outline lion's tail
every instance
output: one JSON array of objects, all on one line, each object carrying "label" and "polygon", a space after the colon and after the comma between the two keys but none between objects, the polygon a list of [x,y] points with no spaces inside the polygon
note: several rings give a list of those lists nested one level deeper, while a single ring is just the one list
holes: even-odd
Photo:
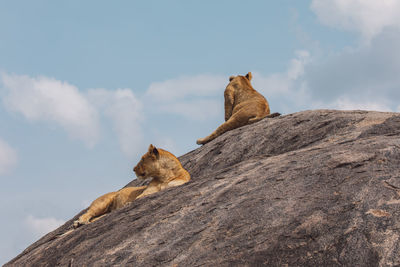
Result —
[{"label": "lion's tail", "polygon": [[265,117],[266,118],[272,118],[280,116],[281,114],[277,112],[270,114]]},{"label": "lion's tail", "polygon": [[266,118],[272,118],[280,116],[281,114],[277,112],[270,114],[264,117],[258,117],[250,118],[248,122],[249,122],[249,124],[257,122]]}]

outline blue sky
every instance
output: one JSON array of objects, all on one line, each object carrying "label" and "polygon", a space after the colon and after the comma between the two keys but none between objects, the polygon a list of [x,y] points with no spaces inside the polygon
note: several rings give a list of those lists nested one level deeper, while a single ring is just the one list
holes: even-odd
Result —
[{"label": "blue sky", "polygon": [[308,109],[324,108],[399,111],[400,83],[400,56],[398,49],[400,42],[400,4],[395,0],[378,1],[374,0],[246,1],[62,1],[0,1],[0,181],[0,212],[3,218],[0,230],[0,264],[10,260],[30,244],[86,207],[99,195],[119,189],[135,177],[132,168],[151,142],[179,156],[196,148],[195,139],[206,136],[223,121],[223,91],[230,76],[253,72],[253,86],[267,98],[273,112],[290,113]]}]

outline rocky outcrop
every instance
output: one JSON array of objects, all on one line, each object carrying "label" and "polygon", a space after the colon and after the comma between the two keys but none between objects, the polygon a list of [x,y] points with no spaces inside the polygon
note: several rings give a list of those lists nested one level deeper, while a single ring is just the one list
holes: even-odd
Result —
[{"label": "rocky outcrop", "polygon": [[29,247],[5,266],[104,266],[121,265],[144,266],[369,266],[400,266],[400,113],[319,110],[300,112],[262,121],[228,132],[209,143],[181,157],[182,164],[192,174],[192,179],[188,184],[167,190],[134,202],[90,224],[69,232],[72,222],[77,216],[58,229],[50,233]]}]

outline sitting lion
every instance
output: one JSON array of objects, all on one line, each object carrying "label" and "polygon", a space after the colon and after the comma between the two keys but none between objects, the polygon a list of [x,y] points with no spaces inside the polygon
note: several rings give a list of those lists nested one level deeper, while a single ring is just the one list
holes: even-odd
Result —
[{"label": "sitting lion", "polygon": [[139,179],[153,178],[148,186],[134,187],[127,187],[115,192],[108,193],[100,197],[93,201],[86,213],[80,216],[78,220],[74,221],[74,227],[84,224],[87,224],[96,220],[101,216],[113,210],[119,209],[128,203],[140,198],[160,191],[167,188],[184,184],[190,180],[190,175],[182,166],[179,160],[170,152],[157,148],[152,145],[150,145],[147,153],[143,155],[137,166],[133,169]]},{"label": "sitting lion", "polygon": [[224,93],[225,103],[225,122],[216,129],[213,133],[206,137],[197,140],[197,144],[205,144],[226,132],[242,126],[256,122],[266,117],[275,117],[281,115],[278,113],[274,113],[270,115],[270,110],[269,105],[266,99],[252,87],[250,81],[252,77],[251,71],[245,76],[231,76],[229,79],[230,82],[227,86]]}]

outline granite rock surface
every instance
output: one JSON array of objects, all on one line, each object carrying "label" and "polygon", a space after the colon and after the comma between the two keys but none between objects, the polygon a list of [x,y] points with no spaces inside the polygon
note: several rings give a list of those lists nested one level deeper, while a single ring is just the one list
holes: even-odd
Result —
[{"label": "granite rock surface", "polygon": [[[38,240],[4,266],[400,266],[400,113],[356,111],[314,110],[296,113],[268,119],[228,132],[207,144],[180,157],[182,164],[191,174],[192,180],[183,186],[172,188],[133,202],[91,224],[72,230],[72,223],[79,214],[59,228]],[[137,185],[138,181],[134,180],[128,185]]]}]

